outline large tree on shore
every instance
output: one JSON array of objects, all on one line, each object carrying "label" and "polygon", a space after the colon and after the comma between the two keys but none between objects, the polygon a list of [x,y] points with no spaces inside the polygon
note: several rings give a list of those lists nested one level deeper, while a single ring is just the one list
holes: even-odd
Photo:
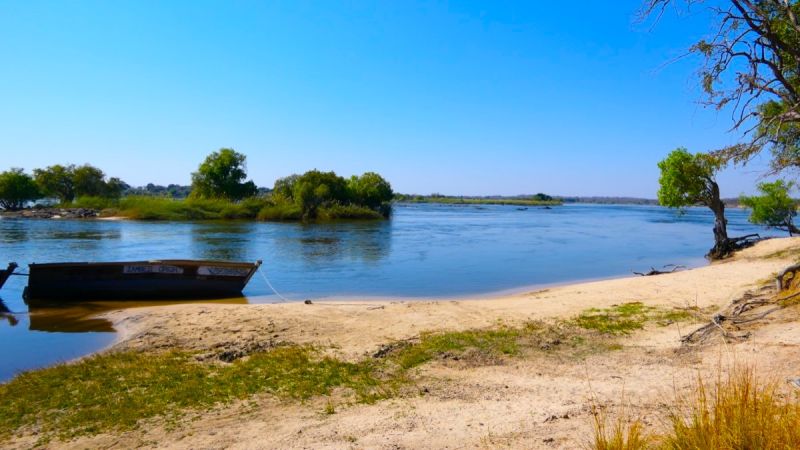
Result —
[{"label": "large tree on shore", "polygon": [[714,237],[714,244],[707,256],[712,259],[719,259],[728,256],[735,248],[736,241],[729,239],[727,232],[727,221],[725,217],[725,206],[720,197],[720,191],[715,177],[716,173],[724,167],[724,161],[719,157],[704,153],[691,154],[684,148],[679,148],[674,150],[663,160],[657,164],[661,172],[659,183],[658,200],[661,205],[673,208],[682,208],[699,204],[705,205],[711,209],[715,217],[715,221],[713,229]]},{"label": "large tree on shore", "polygon": [[223,148],[207,156],[196,172],[192,173],[192,186],[191,197],[220,198],[236,200],[255,195],[257,191],[256,185],[251,181],[244,182],[247,175],[246,170],[246,156],[228,148]]},{"label": "large tree on shore", "polygon": [[742,132],[745,137],[737,144],[718,149],[715,153],[724,160],[745,163],[754,155],[766,149],[772,150],[772,171],[777,172],[789,168],[800,168],[800,5],[797,0],[645,0],[643,18],[660,17],[670,5],[688,9],[694,5],[709,8],[714,18],[714,31],[710,39],[701,39],[689,49],[690,54],[698,55],[703,61],[699,74],[699,80],[705,93],[704,104],[720,110],[726,108],[732,112],[733,129]]}]

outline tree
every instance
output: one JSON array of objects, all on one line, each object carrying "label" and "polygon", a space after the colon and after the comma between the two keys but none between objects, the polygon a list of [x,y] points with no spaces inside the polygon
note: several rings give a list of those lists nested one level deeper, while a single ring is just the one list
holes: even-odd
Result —
[{"label": "tree", "polygon": [[332,172],[323,172],[316,170],[310,170],[299,177],[294,181],[292,196],[296,204],[301,208],[302,214],[304,220],[314,219],[317,215],[317,211],[320,206],[331,204],[335,202],[342,203],[347,203],[349,198],[346,180]]},{"label": "tree", "polygon": [[34,178],[42,194],[48,197],[58,198],[63,203],[69,203],[73,201],[75,197],[75,189],[73,176],[75,168],[74,165],[63,166],[58,164],[42,169],[34,169]]},{"label": "tree", "polygon": [[224,148],[210,154],[199,167],[197,172],[192,173],[192,197],[223,198],[236,200],[255,195],[257,188],[253,181],[242,182],[246,177],[246,156],[231,149]]},{"label": "tree", "polygon": [[293,193],[294,187],[297,181],[300,177],[300,175],[294,174],[289,176],[277,179],[274,184],[273,190],[273,194],[287,200],[293,200]]},{"label": "tree", "polygon": [[105,181],[105,173],[100,169],[85,163],[84,165],[73,168],[71,173],[74,192],[76,197],[86,196],[99,197],[105,197],[107,193],[107,185]]},{"label": "tree", "polygon": [[42,197],[35,182],[31,176],[23,172],[23,169],[17,168],[13,168],[0,174],[0,205],[3,209],[13,211],[22,209],[27,202],[35,200]]},{"label": "tree", "polygon": [[108,198],[119,198],[123,192],[131,188],[127,183],[116,177],[111,177],[106,184],[105,188],[105,192],[104,196]]},{"label": "tree", "polygon": [[[764,149],[772,150],[772,172],[778,172],[789,167],[800,167],[800,19],[800,4],[795,0],[728,0],[711,7],[715,20],[713,37],[709,40],[700,40],[689,49],[690,54],[698,55],[703,61],[699,79],[705,94],[704,103],[717,109],[731,108],[734,129],[744,132],[746,139],[742,142],[716,151],[725,160],[743,163]],[[680,3],[688,7],[702,0],[646,0],[642,17],[659,17],[671,3]]]},{"label": "tree", "polygon": [[771,183],[762,181],[758,186],[761,195],[748,197],[744,196],[740,197],[740,203],[746,207],[752,210],[749,219],[750,223],[759,224],[784,230],[789,232],[790,236],[794,234],[800,234],[800,230],[794,225],[793,220],[797,213],[797,203],[790,197],[789,192],[796,185],[792,182],[786,182],[782,180],[778,180]]},{"label": "tree", "polygon": [[368,207],[374,209],[380,208],[392,200],[394,194],[392,189],[390,183],[378,174],[373,172],[367,172],[360,176],[352,176],[348,182],[348,188],[351,197],[354,202]]},{"label": "tree", "polygon": [[710,208],[715,215],[714,233],[715,245],[709,252],[707,256],[713,259],[719,259],[728,256],[735,248],[736,241],[728,238],[727,231],[727,221],[724,215],[725,206],[720,197],[720,192],[715,177],[716,173],[724,166],[724,162],[721,158],[709,154],[699,153],[692,155],[684,148],[678,148],[670,153],[666,158],[657,164],[661,172],[659,183],[658,200],[661,205],[673,208],[681,208],[698,204],[704,205]]}]

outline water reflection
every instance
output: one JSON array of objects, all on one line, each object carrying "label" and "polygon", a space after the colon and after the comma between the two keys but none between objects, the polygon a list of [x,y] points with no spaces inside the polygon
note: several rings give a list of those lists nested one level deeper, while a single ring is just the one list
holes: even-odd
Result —
[{"label": "water reflection", "polygon": [[7,321],[10,326],[16,326],[19,322],[15,315],[5,304],[0,297],[0,322]]},{"label": "water reflection", "polygon": [[28,231],[21,226],[19,227],[3,227],[3,231],[0,235],[0,242],[6,244],[10,244],[24,242],[28,240]]},{"label": "water reflection", "polygon": [[346,259],[367,263],[375,263],[390,256],[392,239],[390,222],[370,222],[362,223],[311,225],[300,225],[297,233],[275,241],[274,245],[278,248],[278,252],[282,254],[297,255],[308,265],[314,265]]},{"label": "water reflection", "polygon": [[121,239],[121,232],[118,230],[70,230],[66,231],[54,231],[42,237],[46,239],[59,240],[74,240],[93,241],[114,239],[118,240]]},{"label": "water reflection", "polygon": [[247,252],[252,233],[252,224],[241,222],[226,223],[196,224],[191,228],[192,253],[200,258],[222,260],[248,260]]},{"label": "water reflection", "polygon": [[244,296],[226,299],[205,301],[201,300],[195,301],[117,301],[81,302],[66,304],[50,304],[43,302],[29,305],[29,330],[34,331],[69,333],[100,332],[116,332],[111,321],[99,316],[105,313],[127,309],[155,306],[162,306],[180,304],[247,304],[248,300]]}]

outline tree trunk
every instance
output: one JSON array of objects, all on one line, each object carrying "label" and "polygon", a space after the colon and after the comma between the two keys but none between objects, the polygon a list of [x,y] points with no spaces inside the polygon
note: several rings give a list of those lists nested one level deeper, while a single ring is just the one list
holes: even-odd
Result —
[{"label": "tree trunk", "polygon": [[734,250],[732,243],[728,237],[727,232],[727,221],[724,215],[725,206],[720,197],[719,187],[716,182],[711,182],[711,197],[708,206],[714,212],[715,218],[715,223],[713,228],[715,244],[709,252],[707,256],[711,259],[721,259],[726,257]]},{"label": "tree trunk", "polygon": [[790,236],[796,235],[800,234],[800,229],[799,229],[795,226],[791,220],[788,220],[786,224],[787,231],[788,231]]}]

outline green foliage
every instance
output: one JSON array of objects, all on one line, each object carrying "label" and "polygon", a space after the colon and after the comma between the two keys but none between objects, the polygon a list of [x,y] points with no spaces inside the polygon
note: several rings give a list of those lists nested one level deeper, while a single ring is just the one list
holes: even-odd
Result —
[{"label": "green foliage", "polygon": [[140,196],[128,196],[119,200],[117,208],[113,213],[119,216],[141,220],[171,220],[175,221],[186,220],[250,219],[255,218],[262,209],[268,204],[268,200],[258,197],[252,197],[239,202],[234,202],[223,199],[190,198],[185,200],[162,197]]},{"label": "green foliage", "polygon": [[[800,165],[800,78],[800,28],[796,19],[800,13],[800,4],[797,0],[787,1],[766,0],[724,2],[710,9],[713,30],[689,49],[701,62],[698,81],[704,93],[703,103],[718,110],[730,110],[734,129],[742,132],[743,141],[717,151],[727,159],[745,163],[764,149],[771,149],[773,156],[771,163],[774,172]],[[645,0],[645,16],[659,17],[674,4],[681,4],[689,11],[698,2],[694,0]]]},{"label": "green foliage", "polygon": [[356,203],[373,209],[377,209],[391,201],[394,195],[390,184],[382,177],[378,174],[373,172],[367,172],[359,177],[354,175],[350,179],[347,185],[350,192],[351,199]]},{"label": "green foliage", "polygon": [[13,168],[0,174],[0,207],[6,210],[18,210],[24,207],[25,203],[35,200],[41,197],[38,187],[31,176],[24,173],[22,169],[18,168]]},{"label": "green foliage", "polygon": [[740,203],[744,206],[751,209],[749,220],[752,223],[783,229],[793,233],[798,232],[793,221],[797,213],[797,202],[789,196],[789,192],[794,187],[794,183],[777,180],[771,183],[767,182],[759,183],[758,189],[762,195],[748,197],[743,195],[740,199]]},{"label": "green foliage", "polygon": [[699,204],[710,205],[714,200],[712,187],[715,183],[715,174],[723,167],[723,163],[719,158],[703,153],[691,154],[684,148],[678,148],[670,153],[666,158],[657,164],[661,172],[659,183],[658,199],[660,204],[667,207],[680,208]]},{"label": "green foliage", "polygon": [[106,192],[106,188],[105,175],[103,171],[87,164],[72,169],[72,179],[76,196],[85,196],[96,197],[105,196]]},{"label": "green foliage", "polygon": [[34,169],[34,178],[43,195],[59,199],[60,203],[70,203],[75,197],[75,189],[73,175],[75,165],[64,166],[57,164],[43,169]]},{"label": "green foliage", "polygon": [[289,176],[277,179],[274,184],[273,192],[272,193],[273,197],[278,197],[283,200],[292,201],[294,200],[294,187],[300,175],[294,174]]},{"label": "green foliage", "polygon": [[34,177],[41,191],[45,196],[58,198],[62,204],[69,204],[77,197],[83,196],[87,197],[118,198],[127,185],[118,178],[111,178],[106,182],[104,171],[88,164],[80,166],[70,165],[65,166],[59,165],[50,166],[44,169],[34,169]]},{"label": "green foliage", "polygon": [[317,212],[317,220],[323,221],[346,220],[376,220],[384,217],[383,211],[380,212],[369,208],[353,204],[345,204],[333,203],[329,205],[319,208]]},{"label": "green foliage", "polygon": [[282,201],[274,204],[268,204],[261,209],[257,215],[257,220],[268,221],[293,221],[302,219],[302,211],[299,206],[291,202]]},{"label": "green foliage", "polygon": [[75,199],[70,206],[77,208],[82,208],[98,210],[104,210],[116,208],[118,207],[119,203],[118,199],[95,196],[82,196]]},{"label": "green foliage", "polygon": [[350,201],[346,180],[332,172],[323,172],[316,170],[311,170],[298,177],[294,183],[292,195],[295,202],[300,208],[302,212],[302,216],[304,220],[316,219],[317,215],[317,210],[324,205],[329,205],[335,202],[340,202],[345,203]]},{"label": "green foliage", "polygon": [[210,154],[192,175],[192,197],[201,198],[222,198],[236,200],[255,195],[258,189],[252,181],[243,182],[246,177],[246,156],[228,148],[223,148]]},{"label": "green foliage", "polygon": [[353,176],[349,181],[332,172],[322,172],[318,170],[312,170],[300,175],[293,175],[276,180],[270,199],[271,203],[258,214],[260,220],[303,220],[307,221],[318,220],[361,219],[377,219],[388,216],[391,210],[389,203],[393,196],[389,183],[378,174],[369,172],[359,177]]}]

